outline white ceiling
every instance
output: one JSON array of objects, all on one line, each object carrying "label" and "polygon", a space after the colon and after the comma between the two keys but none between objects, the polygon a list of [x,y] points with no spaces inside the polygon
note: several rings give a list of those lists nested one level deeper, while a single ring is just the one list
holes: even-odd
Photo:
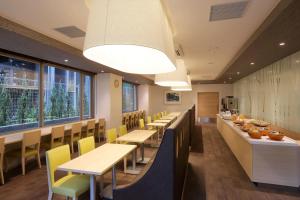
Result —
[{"label": "white ceiling", "polygon": [[[210,6],[220,4],[235,2],[241,0],[163,0],[167,8],[174,31],[175,35],[175,41],[183,46],[184,55],[184,59],[188,69],[190,71],[192,80],[213,80],[221,73],[230,61],[254,32],[262,23],[279,2],[281,0],[250,0],[243,17],[242,18],[209,22]],[[64,26],[76,26],[85,31],[88,13],[84,0],[21,0],[0,0],[0,15],[10,20],[20,24],[79,49],[83,49],[83,38],[79,38],[71,39],[52,29]]]}]

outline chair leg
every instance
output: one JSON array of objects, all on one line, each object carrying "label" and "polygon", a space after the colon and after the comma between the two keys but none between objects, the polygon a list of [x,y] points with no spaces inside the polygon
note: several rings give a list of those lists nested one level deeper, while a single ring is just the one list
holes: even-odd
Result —
[{"label": "chair leg", "polygon": [[23,156],[22,158],[22,175],[25,175],[25,166],[26,160]]},{"label": "chair leg", "polygon": [[127,169],[127,157],[125,155],[124,160],[124,173],[126,173]]},{"label": "chair leg", "polygon": [[51,191],[49,191],[48,198],[48,200],[52,200],[53,198],[53,192]]},{"label": "chair leg", "polygon": [[0,174],[1,172],[1,183],[4,184],[4,180],[3,169],[1,167],[0,171],[1,169]]},{"label": "chair leg", "polygon": [[72,140],[70,146],[71,144],[71,152],[73,155],[74,151],[74,147],[73,142]]},{"label": "chair leg", "polygon": [[102,134],[98,133],[98,141],[100,145],[101,139],[101,137],[100,139],[101,135]]},{"label": "chair leg", "polygon": [[41,168],[41,162],[40,157],[40,153],[38,152],[36,159],[37,159],[37,163],[39,168]]}]

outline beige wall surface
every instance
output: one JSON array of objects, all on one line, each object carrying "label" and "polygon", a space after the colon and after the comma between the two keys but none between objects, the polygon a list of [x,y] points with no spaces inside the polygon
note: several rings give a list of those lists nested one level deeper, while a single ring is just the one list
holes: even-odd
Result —
[{"label": "beige wall surface", "polygon": [[[113,74],[107,73],[96,74],[95,87],[95,117],[98,118],[105,118],[106,120],[106,126],[107,128],[116,127],[120,126],[122,122],[122,77]],[[115,81],[119,81],[119,86],[115,88]]]},{"label": "beige wall surface", "polygon": [[239,100],[239,109],[241,113],[248,115],[252,117],[268,121],[280,127],[296,132],[300,132],[300,125],[299,121],[300,117],[300,51],[299,51],[260,70],[234,83],[234,94]]},{"label": "beige wall surface", "polygon": [[[139,105],[144,105],[145,103],[144,102],[148,100],[149,104],[148,109],[147,111],[145,108],[147,116],[149,114],[151,115],[158,112],[163,111],[183,111],[187,109],[194,104],[196,105],[196,110],[197,108],[197,98],[198,92],[217,92],[219,93],[220,103],[222,97],[229,96],[233,95],[233,88],[231,84],[195,84],[197,85],[193,85],[193,91],[189,92],[181,92],[181,104],[171,105],[165,104],[164,101],[164,95],[165,91],[171,90],[167,87],[153,86],[147,86],[149,87],[148,94],[148,98],[144,98],[146,94],[146,90],[143,90],[143,93],[138,95],[139,96],[138,101],[139,101]],[[142,85],[138,87],[146,87]],[[139,107],[139,109],[144,109],[140,107]],[[221,108],[221,104],[219,107]]]}]

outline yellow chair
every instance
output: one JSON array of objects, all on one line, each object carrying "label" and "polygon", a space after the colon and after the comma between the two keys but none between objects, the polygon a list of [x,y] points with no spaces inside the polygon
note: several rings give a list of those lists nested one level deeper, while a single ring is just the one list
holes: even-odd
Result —
[{"label": "yellow chair", "polygon": [[4,180],[3,169],[3,161],[5,149],[5,139],[6,138],[2,137],[0,139],[0,173],[1,183],[4,184]]},{"label": "yellow chair", "polygon": [[86,137],[94,136],[95,134],[95,120],[93,119],[94,120],[90,120],[87,122],[87,126]]},{"label": "yellow chair", "polygon": [[156,119],[157,121],[157,115],[154,114],[152,118],[154,122]]},{"label": "yellow chair", "polygon": [[83,123],[80,122],[72,124],[71,133],[70,135],[66,137],[66,140],[69,145],[70,145],[71,149],[71,153],[74,153],[74,142],[79,142],[77,141],[81,139],[82,124]]},{"label": "yellow chair", "polygon": [[159,120],[161,117],[160,113],[157,113],[156,117],[157,115],[157,119],[155,120]]},{"label": "yellow chair", "polygon": [[102,119],[99,119],[98,125],[98,129],[97,134],[99,144],[101,141],[101,137],[105,135],[105,119],[101,118]]},{"label": "yellow chair", "polygon": [[140,119],[139,122],[139,128],[141,129],[145,129],[145,126],[144,119]]},{"label": "yellow chair", "polygon": [[106,137],[107,143],[115,143],[116,141],[117,136],[117,132],[116,128],[113,128],[106,131]]},{"label": "yellow chair", "polygon": [[151,117],[152,116],[148,116],[147,119],[147,123],[151,123],[152,122]]},{"label": "yellow chair", "polygon": [[127,134],[128,133],[126,125],[121,125],[119,128],[119,136],[122,136]]},{"label": "yellow chair", "polygon": [[89,177],[84,175],[74,175],[70,172],[65,176],[56,181],[55,178],[55,172],[58,166],[66,162],[71,160],[70,151],[69,145],[65,145],[58,147],[48,151],[46,153],[47,172],[48,180],[49,191],[48,200],[52,200],[53,196],[53,194],[57,194],[73,198],[71,199],[75,200],[82,194],[89,190]]},{"label": "yellow chair", "polygon": [[93,136],[85,138],[79,140],[78,143],[78,147],[79,155],[82,155],[93,150],[94,148],[95,150],[95,140]]}]

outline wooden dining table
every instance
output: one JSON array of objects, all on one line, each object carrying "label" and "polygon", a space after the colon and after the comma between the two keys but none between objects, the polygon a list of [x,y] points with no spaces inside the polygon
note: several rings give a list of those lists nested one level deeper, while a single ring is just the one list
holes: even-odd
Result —
[{"label": "wooden dining table", "polygon": [[[96,200],[96,176],[101,176],[105,174],[108,170],[112,169],[112,184],[103,190],[103,195],[105,198],[112,199],[113,197],[113,191],[116,187],[116,172],[115,165],[126,156],[130,153],[134,151],[137,147],[136,145],[114,144],[107,143],[91,151],[78,157],[63,164],[56,169],[63,171],[76,173],[83,174],[90,176],[90,200]],[[135,162],[135,157],[132,161]]]}]

